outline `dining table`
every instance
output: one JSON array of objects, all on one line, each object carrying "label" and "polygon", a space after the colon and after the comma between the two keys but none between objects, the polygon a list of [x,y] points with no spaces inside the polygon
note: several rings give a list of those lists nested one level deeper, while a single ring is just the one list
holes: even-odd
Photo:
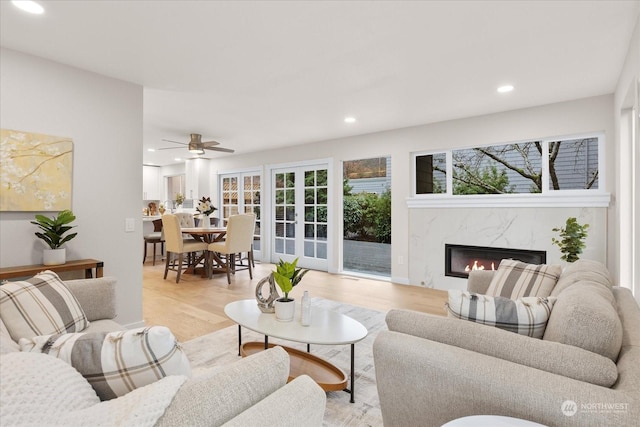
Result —
[{"label": "dining table", "polygon": [[[211,227],[207,228],[203,227],[182,227],[180,231],[184,234],[188,234],[198,241],[202,241],[209,244],[220,241],[223,239],[227,231],[226,227]],[[202,272],[202,277],[210,277],[214,273],[226,273],[226,266],[217,253],[206,251],[192,264],[195,266],[204,260],[204,272]],[[188,272],[197,273],[195,267],[193,267],[193,271],[186,270]]]}]

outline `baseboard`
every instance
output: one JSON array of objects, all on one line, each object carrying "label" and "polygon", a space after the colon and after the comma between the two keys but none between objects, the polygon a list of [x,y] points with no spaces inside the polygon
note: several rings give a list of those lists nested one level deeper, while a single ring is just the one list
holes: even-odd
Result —
[{"label": "baseboard", "polygon": [[392,283],[407,285],[411,284],[410,283],[408,278],[404,277],[392,277],[391,280]]}]

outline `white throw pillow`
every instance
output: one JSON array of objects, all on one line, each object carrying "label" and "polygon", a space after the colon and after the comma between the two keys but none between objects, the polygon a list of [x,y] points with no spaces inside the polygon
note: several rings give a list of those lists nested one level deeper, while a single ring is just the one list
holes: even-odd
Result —
[{"label": "white throw pillow", "polygon": [[29,339],[21,339],[19,343],[21,351],[45,353],[64,360],[80,372],[94,389],[101,400],[109,400],[125,394],[135,389],[152,383],[169,375],[191,375],[190,363],[186,355],[168,328],[160,326],[149,327],[109,333],[80,333],[40,336]]},{"label": "white throw pillow", "polygon": [[21,338],[29,338],[34,336],[69,332],[80,332],[87,328],[89,323],[83,310],[76,298],[67,287],[54,272],[47,270],[26,281],[6,282],[0,286],[0,316],[13,340],[17,342]]},{"label": "white throw pillow", "polygon": [[14,352],[0,356],[0,424],[10,426],[16,426],[23,425],[27,426],[52,425],[59,416],[67,412],[88,408],[101,402],[95,392],[83,377],[72,367],[60,360],[43,354]]},{"label": "white throw pillow", "polygon": [[543,337],[552,308],[556,300],[556,297],[526,297],[515,300],[507,298],[476,294],[467,291],[449,290],[449,299],[445,306],[448,312],[449,317],[453,317],[500,328],[509,331],[539,339]]},{"label": "white throw pillow", "polygon": [[487,295],[504,297],[514,299],[525,297],[549,297],[562,272],[561,265],[545,265],[527,264],[519,261],[508,259],[503,259],[500,264],[486,292]]}]

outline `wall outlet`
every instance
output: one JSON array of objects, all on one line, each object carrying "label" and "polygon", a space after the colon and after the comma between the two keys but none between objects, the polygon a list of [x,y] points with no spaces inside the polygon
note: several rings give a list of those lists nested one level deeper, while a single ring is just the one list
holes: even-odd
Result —
[{"label": "wall outlet", "polygon": [[398,256],[398,263],[399,265],[403,265],[404,264],[404,260],[403,256]]},{"label": "wall outlet", "polygon": [[133,218],[126,218],[125,221],[125,232],[134,232],[135,230],[135,219]]}]

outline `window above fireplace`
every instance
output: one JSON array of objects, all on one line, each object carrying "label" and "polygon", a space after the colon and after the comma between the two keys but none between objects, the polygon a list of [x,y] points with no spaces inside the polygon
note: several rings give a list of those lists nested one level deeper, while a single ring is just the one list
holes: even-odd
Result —
[{"label": "window above fireplace", "polygon": [[407,201],[409,208],[422,207],[454,207],[467,206],[512,207],[520,206],[527,207],[549,206],[558,207],[608,207],[611,196],[604,191],[604,134],[598,134],[575,135],[562,138],[552,138],[434,152],[413,153],[413,179],[412,196]]}]

